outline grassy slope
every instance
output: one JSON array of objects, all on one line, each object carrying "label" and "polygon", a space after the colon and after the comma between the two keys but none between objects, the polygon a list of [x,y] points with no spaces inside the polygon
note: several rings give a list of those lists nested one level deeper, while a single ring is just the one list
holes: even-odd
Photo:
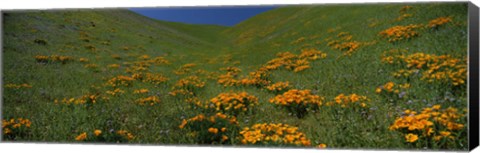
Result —
[{"label": "grassy slope", "polygon": [[[402,147],[403,138],[395,135],[388,131],[387,126],[393,119],[388,115],[399,114],[401,110],[410,109],[419,110],[424,107],[436,104],[443,104],[447,106],[466,107],[466,93],[458,94],[459,100],[450,103],[442,101],[448,92],[452,92],[448,87],[432,85],[419,80],[408,81],[414,87],[411,92],[415,98],[411,98],[415,103],[407,105],[407,100],[391,103],[380,97],[374,93],[375,88],[389,81],[402,84],[408,80],[391,77],[391,73],[394,69],[380,62],[382,52],[392,49],[406,49],[410,53],[422,52],[440,55],[449,54],[459,58],[464,58],[467,54],[466,22],[467,18],[465,5],[437,4],[417,4],[408,12],[414,15],[401,21],[393,21],[400,16],[399,10],[405,5],[387,4],[389,5],[337,5],[285,7],[264,13],[239,24],[223,32],[233,36],[232,43],[236,45],[233,53],[247,65],[256,64],[263,64],[275,57],[275,53],[287,51],[298,53],[305,48],[315,48],[328,53],[328,58],[314,63],[312,68],[298,74],[288,71],[278,71],[274,73],[274,81],[288,81],[293,82],[296,88],[313,89],[318,90],[319,94],[331,99],[341,93],[348,94],[355,93],[368,96],[373,99],[372,104],[378,109],[372,120],[368,121],[357,118],[358,114],[336,118],[327,117],[331,111],[317,113],[317,118],[308,118],[303,121],[292,120],[287,122],[301,125],[320,141],[337,146],[360,147]],[[462,24],[456,26],[452,25],[438,30],[422,30],[419,37],[408,41],[392,44],[377,36],[379,32],[396,25],[421,24],[427,24],[431,20],[443,16],[452,16],[453,20]],[[351,57],[340,57],[342,52],[333,49],[327,46],[326,38],[333,38],[340,32],[347,32],[353,35],[353,40],[364,42],[376,41],[376,45],[360,47]],[[291,43],[303,36],[305,41],[298,43]],[[269,121],[273,122],[282,117],[271,117]],[[368,27],[373,21],[377,22],[378,26]],[[267,114],[276,114],[274,110]],[[337,29],[331,33],[329,29]],[[249,56],[253,54],[258,56]]]},{"label": "grassy slope", "polygon": [[[400,21],[394,21],[400,14],[398,10],[405,5],[388,4],[390,5],[333,5],[298,7],[289,7],[273,10],[241,23],[224,32],[238,37],[232,38],[236,50],[233,54],[237,53],[239,57],[248,60],[247,64],[263,64],[275,57],[275,53],[287,51],[299,53],[301,49],[310,48],[315,48],[328,53],[329,58],[317,63],[318,65],[300,75],[288,72],[279,74],[278,76],[295,79],[309,82],[301,84],[311,89],[318,85],[313,80],[321,83],[319,90],[326,95],[333,96],[338,93],[353,92],[357,93],[371,91],[368,87],[375,87],[394,79],[388,72],[393,72],[380,62],[381,53],[392,49],[407,49],[409,53],[422,52],[440,55],[448,54],[461,58],[466,56],[467,43],[466,30],[465,5],[431,4],[416,5],[410,12],[414,16]],[[450,25],[450,27],[437,30],[420,30],[420,36],[411,40],[392,44],[377,35],[381,31],[396,25],[421,24],[427,24],[431,20],[442,16],[452,16],[454,21],[462,23],[459,25]],[[327,46],[326,38],[334,38],[340,32],[347,32],[353,35],[353,40],[364,42],[376,41],[376,45],[360,47],[351,57],[341,57],[341,52]],[[422,98],[434,97],[437,91],[428,90],[420,93],[426,94]],[[378,25],[374,27],[368,27],[372,19],[377,20]],[[307,38],[302,43],[291,43],[302,37]],[[327,30],[341,27],[332,33]],[[335,87],[334,91],[324,87]],[[252,57],[251,54],[262,55]],[[266,32],[259,35],[255,35],[260,32]],[[431,95],[424,93],[433,93]]]},{"label": "grassy slope", "polygon": [[[456,94],[457,102],[442,102],[437,99],[444,99],[446,88],[416,80],[409,81],[413,87],[411,91],[414,103],[409,105],[403,101],[389,102],[374,93],[376,87],[390,81],[402,84],[408,80],[394,78],[389,74],[394,70],[379,61],[382,52],[391,49],[407,49],[410,53],[421,52],[440,54],[450,54],[456,57],[465,57],[467,52],[466,21],[466,4],[414,4],[411,11],[413,17],[398,21],[392,21],[400,15],[399,11],[404,5],[389,4],[387,5],[332,5],[283,7],[260,14],[231,28],[212,26],[197,26],[159,21],[154,21],[127,11],[110,10],[106,11],[50,12],[10,13],[4,17],[4,69],[3,83],[28,83],[32,85],[32,89],[18,91],[4,91],[3,118],[20,117],[30,118],[33,122],[32,135],[23,139],[37,141],[70,141],[82,131],[103,127],[127,129],[137,136],[133,143],[148,143],[187,144],[195,143],[176,127],[180,124],[180,117],[190,117],[199,112],[186,108],[183,101],[166,96],[172,85],[180,77],[172,74],[173,70],[187,63],[197,63],[197,68],[216,72],[220,67],[237,66],[246,74],[275,57],[275,53],[287,51],[298,53],[304,48],[316,48],[329,54],[326,59],[313,62],[312,68],[298,73],[281,70],[273,72],[273,81],[290,81],[298,89],[312,89],[329,100],[341,93],[356,93],[371,98],[374,111],[368,120],[348,111],[326,109],[300,120],[273,106],[266,101],[276,95],[255,88],[243,87],[222,87],[210,79],[201,95],[202,100],[209,99],[224,91],[237,90],[244,90],[259,97],[261,103],[256,113],[248,116],[239,116],[241,126],[249,126],[256,123],[269,122],[279,122],[299,126],[315,144],[324,143],[336,148],[409,148],[399,133],[388,131],[388,127],[402,109],[420,109],[426,106],[440,103],[446,106],[466,107],[465,93]],[[147,88],[161,96],[162,105],[150,107],[139,106],[131,102],[138,98],[131,94],[116,98],[107,103],[102,103],[91,109],[63,107],[51,103],[55,99],[79,96],[88,93],[91,85],[101,85],[108,78],[125,73],[123,69],[115,70],[106,69],[106,65],[116,63],[121,64],[126,61],[134,61],[143,53],[153,57],[163,55],[173,63],[169,65],[151,67],[151,71],[164,74],[171,79],[166,84],[158,87],[139,83],[126,91],[131,93],[132,89]],[[392,44],[379,37],[377,33],[395,25],[427,23],[431,20],[442,16],[451,16],[458,25],[450,24],[437,30],[421,30],[420,36],[409,41]],[[339,58],[342,52],[329,48],[325,39],[334,37],[341,31],[351,33],[354,40],[362,42],[377,41],[373,46],[361,46],[352,56]],[[35,63],[34,56],[56,54],[87,58],[101,67],[101,71],[96,73],[84,68],[80,63],[42,65]],[[79,31],[86,31],[91,37],[89,43],[79,40]],[[33,43],[33,39],[45,39],[49,44],[44,46]],[[121,61],[110,58],[111,54],[118,54],[123,57]],[[96,52],[83,47],[89,45],[96,46]],[[303,42],[291,43],[302,37],[306,38]],[[368,27],[372,22],[378,22],[378,26]],[[110,45],[102,45],[103,41],[110,41]],[[331,114],[341,112],[340,117]],[[91,26],[90,21],[95,22],[95,27]],[[457,143],[466,144],[464,139]],[[328,30],[337,29],[333,33]],[[122,50],[126,46],[130,50]]]},{"label": "grassy slope", "polygon": [[[9,97],[10,93],[6,90],[3,110],[5,119],[11,116],[39,116],[34,123],[42,127],[40,134],[33,136],[31,140],[43,140],[47,138],[54,141],[63,141],[68,139],[61,138],[67,135],[71,135],[72,131],[58,128],[74,128],[69,126],[57,126],[51,122],[62,122],[67,123],[75,118],[79,117],[78,124],[86,124],[76,112],[69,115],[59,115],[52,112],[62,113],[52,109],[52,100],[69,97],[74,97],[88,93],[91,85],[101,85],[107,79],[124,71],[111,71],[105,67],[110,64],[122,64],[128,61],[136,61],[138,56],[146,54],[153,57],[162,55],[171,58],[172,63],[177,61],[187,63],[198,59],[194,56],[180,56],[182,52],[188,51],[191,55],[197,55],[205,51],[213,52],[214,42],[210,42],[203,38],[187,33],[176,28],[192,29],[191,26],[175,23],[158,22],[128,11],[117,10],[95,11],[82,11],[32,12],[25,13],[9,12],[4,17],[4,50],[3,54],[4,68],[3,82],[15,83],[26,82],[36,87],[28,95],[14,98]],[[101,73],[96,73],[84,68],[84,65],[78,62],[64,65],[57,65],[53,64],[47,66],[35,63],[34,56],[39,55],[52,55],[52,54],[72,56],[77,60],[81,57],[89,59],[91,63],[99,65]],[[215,28],[223,29],[221,27],[205,26],[205,30],[200,26],[195,26],[198,31],[209,31]],[[43,46],[34,43],[35,39],[47,40],[47,45]],[[87,33],[89,42],[81,40],[81,32]],[[116,60],[110,56],[114,54],[120,55],[123,60]],[[179,67],[177,66],[156,68],[169,70]],[[95,51],[84,46],[95,46]],[[46,130],[52,126],[57,130],[51,131]],[[91,20],[95,23],[95,27],[91,27]],[[109,41],[109,45],[101,44]],[[126,46],[129,50],[123,50]],[[82,114],[90,116],[85,112]]]}]

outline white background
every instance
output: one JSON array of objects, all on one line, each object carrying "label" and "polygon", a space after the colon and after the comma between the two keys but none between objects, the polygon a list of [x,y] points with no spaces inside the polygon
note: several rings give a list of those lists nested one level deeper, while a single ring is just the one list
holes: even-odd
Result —
[{"label": "white background", "polygon": [[[310,4],[314,3],[318,4],[335,3],[364,3],[387,2],[417,2],[426,0],[395,0],[391,1],[367,0],[337,0],[333,1],[319,0],[255,0],[229,1],[199,0],[156,1],[154,0],[138,0],[136,1],[124,0],[41,0],[7,0],[0,3],[0,9],[4,9],[8,10],[15,9],[40,9],[63,8],[101,8],[124,7],[143,7],[166,6],[202,6],[225,5],[243,5],[288,4]],[[35,143],[0,143],[0,152],[6,153],[13,152],[49,152],[53,153],[58,152],[86,153],[95,152],[118,152],[122,153],[159,152],[193,152],[197,153],[230,152],[238,153],[253,152],[271,152],[280,153],[293,152],[297,153],[340,152],[387,152],[384,150],[332,150],[328,149],[324,150],[312,149],[285,149],[263,148],[246,148],[220,147],[168,146],[125,145],[103,145],[81,144],[69,144]],[[478,6],[480,0],[472,0]],[[410,151],[387,151],[390,152],[412,152]],[[480,152],[478,148],[474,152]],[[434,0],[437,1],[446,1],[444,0]]]}]

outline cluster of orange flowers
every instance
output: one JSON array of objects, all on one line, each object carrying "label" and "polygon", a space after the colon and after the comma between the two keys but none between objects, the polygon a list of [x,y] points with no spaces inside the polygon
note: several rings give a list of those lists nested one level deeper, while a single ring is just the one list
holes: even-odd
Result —
[{"label": "cluster of orange flowers", "polygon": [[409,10],[413,8],[412,6],[406,5],[407,6],[403,6],[400,10],[400,13],[404,13]]},{"label": "cluster of orange flowers", "polygon": [[398,64],[406,67],[406,69],[402,69],[394,73],[394,76],[398,77],[403,76],[407,77],[416,72],[418,73],[423,70],[421,79],[431,83],[435,80],[452,83],[454,86],[465,85],[466,78],[467,72],[467,67],[466,60],[462,60],[457,58],[454,58],[449,55],[439,55],[420,53],[413,53],[415,54],[406,55],[402,54],[398,55],[393,55],[384,57],[385,60],[381,59],[391,64]]},{"label": "cluster of orange flowers", "polygon": [[312,61],[320,59],[326,58],[327,54],[313,48],[309,48],[311,49],[303,49],[298,57],[300,59],[304,59]]},{"label": "cluster of orange flowers", "polygon": [[243,78],[237,81],[237,85],[242,85],[247,86],[252,85],[260,87],[261,86],[267,85],[270,83],[269,78],[268,80],[269,75],[268,71],[266,71],[261,69],[249,73],[249,76]]},{"label": "cluster of orange flowers", "polygon": [[183,79],[180,79],[175,85],[176,87],[190,89],[197,88],[201,88],[205,86],[205,82],[201,80],[200,80],[198,76],[189,76]]},{"label": "cluster of orange flowers", "polygon": [[162,56],[158,56],[154,58],[147,61],[147,62],[152,63],[156,65],[166,64],[170,64],[170,61],[169,61]]},{"label": "cluster of orange flowers", "polygon": [[237,82],[239,85],[243,85],[247,86],[249,85],[262,86],[267,85],[271,82],[270,81],[263,79],[257,78],[253,77],[255,78],[245,78],[241,79]]},{"label": "cluster of orange flowers", "polygon": [[294,72],[299,72],[304,70],[310,68],[310,64],[308,60],[304,59],[299,59],[301,60],[296,60],[295,62],[290,65],[289,66],[293,67],[289,69],[293,69]]},{"label": "cluster of orange flowers", "polygon": [[141,73],[137,73],[132,75],[132,77],[135,79],[143,81],[141,82],[151,83],[157,85],[165,82],[169,80],[168,78],[160,74],[150,73],[146,73],[142,74]]},{"label": "cluster of orange flowers", "polygon": [[397,18],[396,17],[395,21],[400,21],[404,19],[412,16],[413,15],[406,12],[412,8],[412,6],[405,5],[407,6],[403,6],[400,10],[401,11],[399,11],[401,15]]},{"label": "cluster of orange flowers", "polygon": [[392,73],[393,76],[396,77],[406,77],[410,76],[414,74],[416,74],[420,71],[417,69],[401,69],[399,70],[398,70]]},{"label": "cluster of orange flowers", "polygon": [[288,80],[287,82],[278,82],[270,85],[266,87],[267,90],[275,92],[279,92],[290,89],[292,87],[289,84]]},{"label": "cluster of orange flowers", "polygon": [[287,106],[292,104],[307,105],[314,105],[321,106],[323,101],[324,101],[324,97],[321,97],[317,95],[312,94],[310,90],[304,90],[292,89],[280,95],[278,95],[271,99],[270,98],[270,103],[274,103],[274,104]]},{"label": "cluster of orange flowers", "polygon": [[191,130],[196,131],[192,136],[196,137],[197,142],[206,144],[219,143],[227,143],[230,139],[229,135],[233,133],[238,127],[238,122],[235,116],[230,116],[220,113],[216,113],[215,115],[209,116],[205,116],[204,114],[200,114],[194,117],[187,119],[183,119],[182,122],[179,126],[180,129],[184,129],[186,127]]},{"label": "cluster of orange flowers", "polygon": [[298,118],[302,118],[307,114],[309,110],[315,110],[319,108],[322,105],[325,98],[317,95],[312,94],[310,90],[302,90],[292,89],[280,95],[278,95],[273,98],[270,99],[269,102],[283,107],[287,109],[290,113],[294,113]]},{"label": "cluster of orange flowers", "polygon": [[147,89],[137,89],[139,90],[134,90],[134,94],[142,94],[147,93],[150,91]]},{"label": "cluster of orange flowers", "polygon": [[276,56],[278,57],[269,61],[264,65],[257,70],[249,73],[249,76],[243,77],[239,79],[235,79],[239,71],[227,71],[227,73],[219,76],[217,82],[225,86],[248,85],[254,85],[260,87],[270,84],[270,82],[268,78],[270,74],[269,71],[279,69],[277,68],[283,67],[287,69],[295,72],[299,72],[304,70],[310,68],[310,61],[312,61],[324,58],[327,56],[326,53],[324,53],[315,49],[303,49],[300,55],[296,55],[292,53],[288,52],[278,53]]},{"label": "cluster of orange flowers", "polygon": [[225,68],[220,68],[220,70],[228,72],[226,73],[233,76],[234,76],[238,75],[241,71],[241,69],[237,67],[223,67]]},{"label": "cluster of orange flowers", "polygon": [[305,41],[305,37],[301,37],[291,42],[290,44],[297,44],[302,42]]},{"label": "cluster of orange flowers", "polygon": [[375,92],[378,94],[385,93],[392,93],[399,94],[401,91],[402,90],[410,88],[411,85],[408,83],[395,85],[395,83],[393,82],[387,82],[387,83],[381,86],[376,88]]},{"label": "cluster of orange flowers", "polygon": [[305,37],[301,37],[295,40],[290,43],[290,44],[294,45],[292,44],[297,44],[302,42],[305,41]]},{"label": "cluster of orange flowers", "polygon": [[190,63],[182,65],[179,69],[178,69],[173,72],[177,75],[180,75],[185,74],[191,71],[192,68],[196,66],[197,65],[193,63]]},{"label": "cluster of orange flowers", "polygon": [[126,67],[125,72],[130,73],[137,73],[145,71],[147,71],[151,64],[147,62],[143,61],[136,61],[138,62],[133,62],[133,66],[132,63],[124,62],[124,65],[128,65],[130,66]]},{"label": "cluster of orange flowers", "polygon": [[169,94],[173,96],[180,95],[194,95],[194,94],[196,90],[204,87],[206,83],[197,76],[188,76],[188,77],[178,80],[174,86],[172,91]]},{"label": "cluster of orange flowers", "polygon": [[22,88],[32,88],[32,86],[28,84],[24,83],[22,84],[7,84],[3,87],[8,88],[13,88],[17,89]]},{"label": "cluster of orange flowers", "polygon": [[75,138],[75,140],[80,141],[86,140],[87,138],[87,134],[88,133],[84,132],[82,133]]},{"label": "cluster of orange flowers", "polygon": [[318,145],[317,144],[317,148],[324,149],[322,148],[327,148],[327,145],[323,143],[322,143]]},{"label": "cluster of orange flowers", "polygon": [[56,99],[54,101],[55,104],[61,103],[69,105],[72,104],[78,105],[83,104],[94,104],[99,100],[99,96],[97,95],[90,95],[86,94],[88,95],[84,95],[79,98],[69,98],[71,99],[64,98],[64,99],[60,101]]},{"label": "cluster of orange flowers", "polygon": [[224,86],[232,86],[245,85],[243,86],[254,85],[261,86],[269,84],[270,80],[269,82],[267,78],[268,76],[267,71],[266,71],[256,70],[258,71],[250,72],[248,76],[243,76],[242,78],[238,79],[236,79],[237,73],[228,72],[225,74],[219,76],[217,81],[218,83],[223,85]]},{"label": "cluster of orange flowers", "polygon": [[151,96],[146,98],[141,98],[135,101],[141,105],[150,104],[148,105],[152,106],[156,104],[160,103],[160,101],[159,97],[155,96]]},{"label": "cluster of orange flowers", "polygon": [[120,68],[120,65],[118,64],[111,64],[107,66],[108,68],[112,69],[116,69]]},{"label": "cluster of orange flowers", "polygon": [[291,70],[295,72],[299,72],[304,70],[310,67],[309,62],[310,61],[326,58],[327,54],[315,49],[312,48],[308,49],[303,49],[300,54],[301,55],[296,55],[292,53],[288,52],[278,53],[276,56],[278,57],[266,62],[268,63],[261,68],[267,71],[271,70],[275,70],[283,66],[284,67],[288,70]]},{"label": "cluster of orange flowers", "polygon": [[204,103],[197,97],[188,97],[190,98],[186,98],[185,101],[188,103],[193,104],[195,108],[207,108],[210,106],[206,103]]},{"label": "cluster of orange flowers", "polygon": [[235,86],[237,84],[238,80],[236,80],[234,75],[230,73],[227,72],[226,74],[219,75],[217,79],[218,79],[217,82],[222,85],[226,87],[227,86]]},{"label": "cluster of orange flowers", "polygon": [[125,130],[119,130],[114,133],[118,134],[120,136],[127,138],[129,140],[133,140],[135,137],[133,134]]},{"label": "cluster of orange flowers", "polygon": [[221,113],[215,113],[217,114],[207,117],[203,114],[200,114],[194,117],[187,119],[182,120],[182,122],[180,126],[179,124],[179,128],[182,129],[189,123],[196,122],[207,121],[212,123],[216,123],[216,120],[221,119],[225,119],[229,121],[229,123],[234,124],[238,124],[238,122],[235,116],[229,116],[225,114]]},{"label": "cluster of orange flowers", "polygon": [[79,62],[85,63],[90,61],[86,58],[79,58]]},{"label": "cluster of orange flowers", "polygon": [[253,85],[262,86],[268,84],[269,84],[269,82],[267,78],[268,74],[266,70],[259,70],[252,72],[250,72],[248,76],[244,76],[240,79],[236,79],[237,76],[240,71],[241,70],[235,67],[230,67],[222,70],[227,70],[227,73],[222,75],[218,76],[217,81],[218,83],[223,85],[225,86],[229,86],[246,85],[244,86]]},{"label": "cluster of orange flowers", "polygon": [[401,61],[398,59],[402,59],[406,56],[404,54],[408,53],[407,52],[407,50],[392,49],[387,51],[386,52],[385,50],[381,56],[381,61],[385,63],[392,64],[401,64]]},{"label": "cluster of orange flowers", "polygon": [[404,13],[406,14],[401,14],[400,16],[395,19],[395,21],[401,21],[405,19],[406,18],[412,17],[414,15],[412,14]]},{"label": "cluster of orange flowers", "polygon": [[[130,66],[125,69],[126,72],[129,73],[136,73],[140,72],[147,71],[149,67],[153,64],[157,65],[166,64],[170,64],[170,62],[163,57],[161,56],[156,57],[152,59],[147,55],[142,55],[140,61],[136,61],[132,63],[127,62],[124,62],[124,65],[130,65]],[[120,58],[119,55],[118,58]],[[134,64],[132,65],[130,64]]]},{"label": "cluster of orange flowers", "polygon": [[345,53],[344,51],[344,55],[350,55],[356,50],[360,47],[361,43],[356,41],[349,41],[351,42],[346,42],[339,44],[335,45],[334,48],[339,50],[346,51]]},{"label": "cluster of orange flowers", "polygon": [[106,85],[109,86],[113,87],[124,86],[131,86],[134,80],[134,78],[127,76],[120,75],[115,77],[114,77],[107,81]]},{"label": "cluster of orange flowers", "polygon": [[192,73],[194,74],[192,75],[202,76],[200,77],[205,77],[206,79],[213,80],[217,80],[219,75],[219,72],[209,71],[202,69],[198,69]]},{"label": "cluster of orange flowers", "polygon": [[3,135],[8,137],[9,136],[14,136],[20,134],[24,130],[31,127],[31,123],[29,119],[25,119],[21,118],[13,119],[13,118],[9,120],[2,120],[2,127]]},{"label": "cluster of orange flowers", "polygon": [[170,93],[169,91],[169,95],[173,96],[182,95],[194,95],[194,92],[183,89],[176,89],[172,90]]},{"label": "cluster of orange flowers", "polygon": [[137,73],[133,73],[131,76],[131,78],[133,78],[135,80],[142,80],[143,78],[143,73],[139,72],[135,72]]},{"label": "cluster of orange flowers", "polygon": [[287,66],[288,67],[291,69],[293,61],[297,58],[297,55],[294,54],[289,52],[281,52],[283,53],[278,53],[276,54],[277,58],[271,59],[273,60],[268,61],[264,67],[267,70],[275,70],[283,66],[285,66],[288,70]]},{"label": "cluster of orange flowers", "polygon": [[334,102],[328,102],[324,105],[329,106],[331,106],[335,104],[342,106],[340,107],[345,107],[357,105],[361,107],[367,107],[367,102],[371,101],[365,96],[363,96],[355,94],[346,95],[344,94],[340,94],[334,98]]},{"label": "cluster of orange flowers", "polygon": [[433,139],[434,141],[438,141],[444,138],[455,139],[455,136],[451,134],[452,132],[463,129],[466,126],[463,124],[458,122],[465,116],[464,112],[459,113],[457,109],[452,107],[445,109],[441,109],[441,105],[433,105],[435,106],[424,108],[418,115],[416,111],[406,110],[404,112],[405,115],[397,118],[394,122],[389,128],[390,130],[394,131],[394,130],[402,132],[405,134],[406,141],[412,143],[420,139]]},{"label": "cluster of orange flowers", "polygon": [[125,91],[120,89],[121,88],[116,88],[113,90],[107,90],[106,93],[110,95],[115,96],[125,93]]},{"label": "cluster of orange flowers", "polygon": [[257,144],[278,145],[282,145],[307,146],[312,145],[310,141],[303,132],[298,131],[298,127],[291,126],[287,124],[281,124],[283,123],[276,124],[272,123],[268,124],[264,123],[262,124],[256,124],[251,127],[245,127],[240,133],[240,139],[241,143],[246,144]]},{"label": "cluster of orange flowers", "polygon": [[38,55],[36,56],[35,57],[36,61],[40,63],[57,62],[61,62],[62,64],[66,64],[67,62],[75,60],[74,59],[74,58],[70,56],[64,56],[54,55],[46,56],[42,55]]},{"label": "cluster of orange flowers", "polygon": [[258,105],[258,98],[245,92],[233,93],[235,92],[232,92],[228,93],[222,93],[215,97],[210,100],[210,101],[213,105],[211,107],[216,109],[216,111],[220,111],[224,113],[230,112],[234,113],[230,115],[235,115],[241,112],[245,112],[246,111],[250,108],[256,105]]},{"label": "cluster of orange flowers", "polygon": [[142,55],[137,58],[140,60],[146,60],[150,59],[150,56],[145,54],[146,55]]},{"label": "cluster of orange flowers", "polygon": [[[161,56],[158,56],[154,58],[148,58],[150,57],[145,58],[145,54],[143,57],[142,55],[143,60],[148,63],[151,64],[159,65],[164,64],[171,64],[170,61],[168,61],[165,57]],[[147,60],[148,59],[150,60]]]},{"label": "cluster of orange flowers", "polygon": [[[112,135],[108,135],[101,131],[103,130],[96,129],[91,133],[83,132],[75,137],[75,140],[78,141],[105,141],[106,137],[113,137],[111,138],[115,141],[122,141],[121,139],[124,139],[129,141],[134,139],[135,137],[133,134],[125,130],[118,130],[110,134],[114,134]],[[119,138],[117,137],[120,137],[120,140]]]},{"label": "cluster of orange flowers", "polygon": [[389,42],[395,42],[397,41],[409,39],[413,37],[418,36],[418,32],[417,32],[414,30],[421,27],[421,25],[417,25],[411,24],[410,25],[404,26],[395,26],[380,32],[379,34],[383,37],[388,39]]},{"label": "cluster of orange flowers", "polygon": [[434,19],[430,21],[429,22],[427,26],[427,27],[432,28],[436,28],[447,23],[452,21],[451,17],[440,17],[435,19]]},{"label": "cluster of orange flowers", "polygon": [[232,86],[237,85],[238,81],[235,77],[236,77],[241,71],[242,70],[236,67],[225,67],[227,68],[222,68],[219,70],[226,71],[226,74],[219,75],[217,78],[217,82],[225,86]]},{"label": "cluster of orange flowers", "polygon": [[352,35],[346,32],[341,32],[337,35],[337,39],[333,40],[330,40],[327,44],[327,46],[329,46],[333,48],[341,51],[345,51],[343,55],[350,55],[355,51],[361,46],[361,43],[357,41],[354,41],[350,40],[354,37]]}]

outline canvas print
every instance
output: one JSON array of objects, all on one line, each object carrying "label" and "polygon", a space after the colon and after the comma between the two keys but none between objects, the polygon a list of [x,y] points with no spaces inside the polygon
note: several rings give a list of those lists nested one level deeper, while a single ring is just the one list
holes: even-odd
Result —
[{"label": "canvas print", "polygon": [[[2,38],[2,142],[36,142],[59,143],[166,145],[189,146],[301,148],[310,149],[355,149],[468,150],[467,94],[468,38],[468,2],[448,3],[421,3],[331,4],[218,7],[177,7],[42,10],[18,10],[2,11]],[[209,17],[200,15],[210,11],[216,12]]]}]

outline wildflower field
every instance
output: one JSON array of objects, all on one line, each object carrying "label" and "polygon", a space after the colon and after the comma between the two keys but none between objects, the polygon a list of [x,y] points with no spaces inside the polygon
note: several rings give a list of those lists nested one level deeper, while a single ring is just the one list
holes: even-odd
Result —
[{"label": "wildflower field", "polygon": [[417,3],[413,4],[387,4],[284,6],[259,14],[232,27],[208,25],[193,25],[153,20],[124,9],[90,10],[9,11],[3,13],[3,73],[2,125],[2,141],[29,142],[149,144],[160,145],[202,145],[256,147],[293,147],[323,149],[409,149],[464,150],[468,149],[467,93],[467,3]]}]

